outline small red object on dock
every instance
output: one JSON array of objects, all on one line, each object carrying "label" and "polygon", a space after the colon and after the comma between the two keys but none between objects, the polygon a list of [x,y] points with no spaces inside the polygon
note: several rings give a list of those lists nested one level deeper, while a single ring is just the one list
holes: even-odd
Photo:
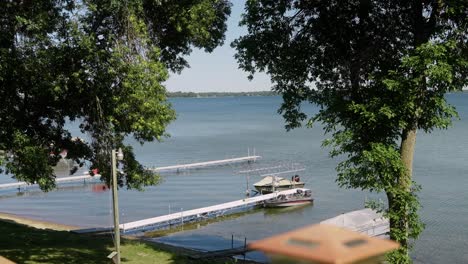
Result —
[{"label": "small red object on dock", "polygon": [[107,186],[104,184],[97,184],[92,186],[92,191],[95,192],[103,192],[108,190]]}]

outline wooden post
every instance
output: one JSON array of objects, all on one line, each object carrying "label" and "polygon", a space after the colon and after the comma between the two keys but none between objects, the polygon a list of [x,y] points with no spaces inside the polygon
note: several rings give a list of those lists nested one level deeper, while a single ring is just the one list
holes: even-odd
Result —
[{"label": "wooden post", "polygon": [[249,181],[249,174],[247,174],[246,179],[246,186],[247,184],[246,188],[247,186],[246,191],[246,196],[250,197],[248,196],[250,196]]},{"label": "wooden post", "polygon": [[116,152],[114,149],[111,151],[112,159],[111,157],[112,163],[112,187],[113,207],[114,227],[115,243],[116,251],[117,253],[115,257],[115,263],[120,264],[121,257],[120,254],[120,238],[119,217],[118,201],[117,188],[117,174],[116,169],[117,171],[116,164]]},{"label": "wooden post", "polygon": [[247,239],[245,236],[244,242],[244,246],[243,257],[244,262],[246,258],[246,251],[247,245],[246,241],[247,243]]}]

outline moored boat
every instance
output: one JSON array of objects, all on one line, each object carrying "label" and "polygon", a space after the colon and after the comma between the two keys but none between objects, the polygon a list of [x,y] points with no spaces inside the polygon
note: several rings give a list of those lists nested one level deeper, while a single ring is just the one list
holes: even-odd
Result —
[{"label": "moored boat", "polygon": [[266,194],[271,193],[275,191],[280,191],[290,189],[299,188],[303,188],[305,184],[304,182],[301,182],[299,176],[295,175],[297,176],[293,176],[292,180],[289,180],[281,177],[273,176],[267,176],[258,182],[254,184],[255,189],[261,194]]},{"label": "moored boat", "polygon": [[297,192],[291,194],[285,195],[283,194],[271,199],[265,201],[264,204],[265,207],[283,207],[300,206],[310,204],[313,202],[312,194],[310,189],[299,188],[298,187]]}]

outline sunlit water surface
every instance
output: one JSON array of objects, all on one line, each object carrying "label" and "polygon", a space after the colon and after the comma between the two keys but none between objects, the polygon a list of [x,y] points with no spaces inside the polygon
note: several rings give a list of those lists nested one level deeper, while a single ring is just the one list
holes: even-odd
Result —
[{"label": "sunlit water surface", "polygon": [[[253,166],[259,167],[280,164],[300,163],[307,169],[302,178],[307,181],[306,187],[313,189],[315,205],[285,212],[260,210],[232,219],[201,226],[197,229],[178,233],[158,239],[167,243],[208,250],[231,247],[231,235],[235,237],[236,245],[242,244],[245,238],[250,241],[262,238],[323,220],[351,210],[361,209],[368,194],[357,190],[346,190],[338,188],[335,182],[337,160],[328,158],[328,150],[321,147],[322,140],[326,138],[319,124],[311,129],[297,129],[286,133],[282,119],[276,112],[281,102],[280,97],[226,97],[222,98],[183,98],[171,100],[179,118],[168,127],[171,137],[160,143],[149,143],[141,146],[132,140],[128,140],[134,147],[138,159],[146,166],[160,166],[244,156],[253,149],[264,158]],[[448,130],[438,130],[430,134],[418,133],[414,166],[414,179],[424,187],[420,196],[424,208],[420,211],[427,228],[416,243],[412,256],[417,263],[468,263],[468,121],[468,93],[447,94],[448,101],[457,107],[461,118]],[[245,195],[246,179],[237,172],[250,168],[248,164],[240,164],[188,171],[180,174],[164,174],[162,184],[148,188],[143,192],[120,190],[120,201],[121,223],[239,199]],[[110,192],[97,191],[93,184],[72,184],[46,194],[32,189],[19,194],[14,191],[0,191],[0,211],[13,213],[37,219],[87,227],[112,225]],[[317,107],[304,106],[308,113],[316,113]],[[12,182],[7,176],[1,176],[0,183]],[[250,257],[261,259],[258,254]]]}]

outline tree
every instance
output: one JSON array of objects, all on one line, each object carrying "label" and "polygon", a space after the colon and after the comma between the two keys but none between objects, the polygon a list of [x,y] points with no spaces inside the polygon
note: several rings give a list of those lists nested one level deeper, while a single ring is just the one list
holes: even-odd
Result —
[{"label": "tree", "polygon": [[[437,128],[446,129],[457,115],[455,109],[446,102],[444,96],[447,92],[460,90],[467,85],[467,2],[459,0],[435,1],[387,1],[357,0],[351,1],[251,0],[246,3],[244,16],[240,24],[247,27],[248,33],[231,43],[237,50],[236,57],[241,68],[250,73],[250,79],[256,71],[263,71],[269,74],[274,85],[273,89],[283,95],[283,102],[279,112],[284,116],[287,130],[299,127],[306,119],[309,126],[316,122],[322,122],[326,132],[333,136],[323,144],[332,147],[331,156],[344,155],[345,160],[337,166],[337,181],[340,186],[385,193],[388,201],[386,213],[390,220],[391,238],[400,242],[403,248],[389,256],[390,261],[397,263],[411,263],[408,253],[411,238],[416,239],[424,227],[417,214],[419,206],[416,192],[419,188],[412,180],[412,166],[417,129],[428,133]],[[303,102],[309,102],[320,106],[320,111],[311,118],[300,109]]]},{"label": "tree", "polygon": [[[99,168],[104,180],[110,182],[110,149],[122,147],[125,153],[124,167],[125,175],[119,175],[119,185],[138,189],[143,186],[156,183],[159,178],[147,171],[137,162],[130,146],[124,144],[124,137],[133,136],[140,144],[166,137],[165,128],[175,117],[175,112],[167,101],[163,83],[169,77],[169,71],[178,72],[189,65],[183,56],[190,54],[193,47],[203,48],[208,52],[223,43],[227,17],[230,13],[230,3],[223,0],[165,1],[134,0],[130,1],[66,0],[46,0],[42,1],[3,1],[0,5],[0,99],[0,147],[1,153],[0,165],[17,179],[32,183],[37,182],[43,190],[51,190],[55,185],[53,167],[60,158],[59,153],[64,149],[68,150],[68,157],[81,165],[86,161],[90,161],[93,168]],[[66,126],[68,120],[78,122],[82,132],[87,133],[92,140],[87,142],[72,137]]]}]

